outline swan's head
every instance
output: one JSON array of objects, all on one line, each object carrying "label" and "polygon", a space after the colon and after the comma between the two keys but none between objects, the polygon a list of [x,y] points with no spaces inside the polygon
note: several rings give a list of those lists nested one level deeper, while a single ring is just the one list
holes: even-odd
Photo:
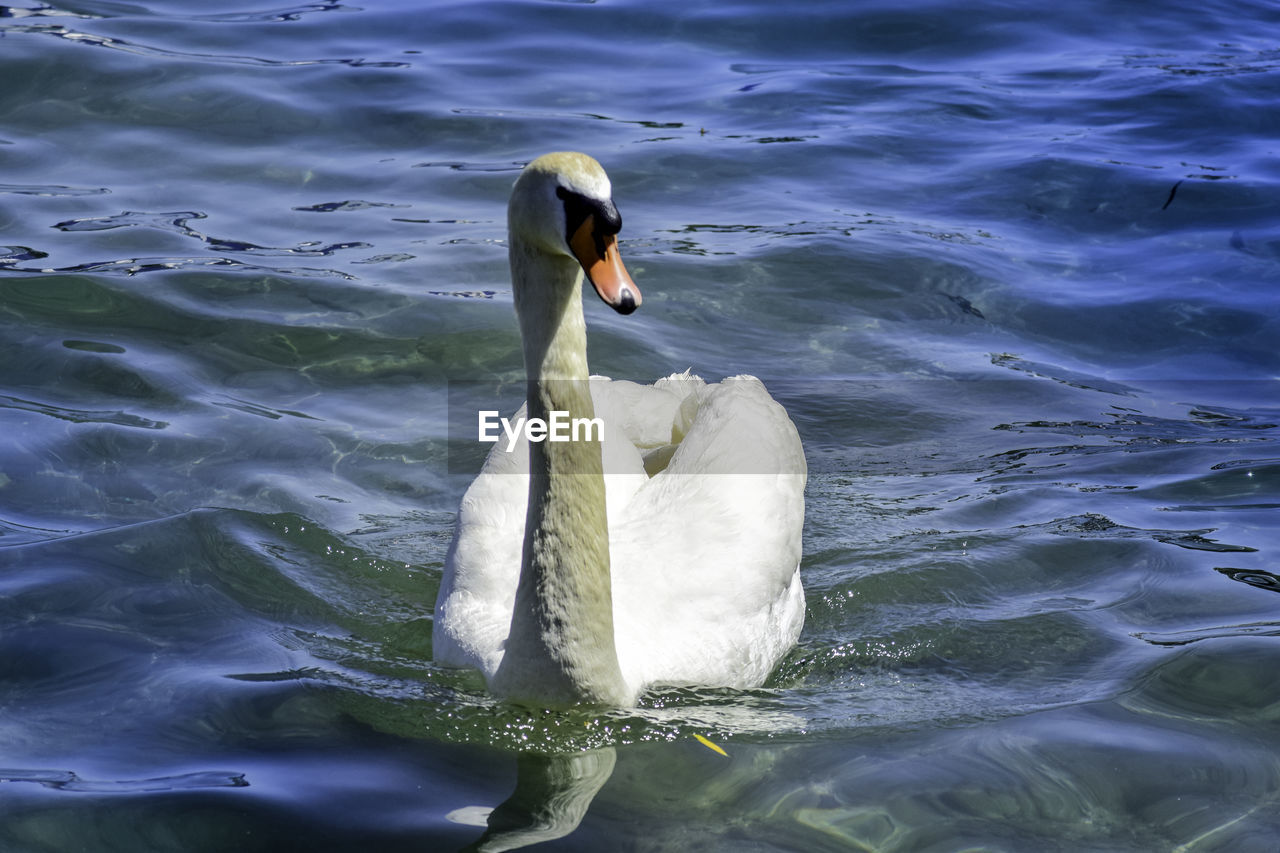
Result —
[{"label": "swan's head", "polygon": [[629,314],[641,304],[641,294],[624,267],[618,252],[616,236],[621,228],[621,218],[612,200],[610,181],[598,162],[583,153],[559,152],[542,156],[527,165],[517,181],[509,204],[509,228],[512,239],[544,253],[572,258],[578,263],[602,300],[620,313]]}]

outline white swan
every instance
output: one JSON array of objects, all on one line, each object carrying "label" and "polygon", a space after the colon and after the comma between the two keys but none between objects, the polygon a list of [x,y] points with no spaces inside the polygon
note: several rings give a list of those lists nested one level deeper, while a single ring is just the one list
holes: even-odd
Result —
[{"label": "white swan", "polygon": [[646,386],[588,376],[581,284],[584,271],[602,299],[622,314],[632,313],[642,298],[618,257],[616,235],[621,225],[607,176],[596,161],[581,153],[555,153],[530,162],[515,184],[508,211],[510,265],[528,380],[527,414],[545,419],[551,411],[604,421],[603,441],[530,442],[523,438],[509,453],[498,443],[462,500],[433,619],[433,656],[438,663],[480,669],[494,694],[542,707],[581,704],[632,705],[649,685],[758,686],[797,640],[804,620],[804,598],[799,573],[806,464],[796,428],[758,380],[745,376],[710,385],[684,374]]}]

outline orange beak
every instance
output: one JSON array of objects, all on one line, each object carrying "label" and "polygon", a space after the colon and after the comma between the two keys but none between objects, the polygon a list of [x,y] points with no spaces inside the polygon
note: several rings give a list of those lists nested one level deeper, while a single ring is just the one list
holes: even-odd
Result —
[{"label": "orange beak", "polygon": [[587,216],[570,241],[570,248],[601,299],[621,314],[631,314],[641,303],[641,295],[622,262],[617,247],[616,235],[608,234],[598,240],[595,230],[595,216]]}]

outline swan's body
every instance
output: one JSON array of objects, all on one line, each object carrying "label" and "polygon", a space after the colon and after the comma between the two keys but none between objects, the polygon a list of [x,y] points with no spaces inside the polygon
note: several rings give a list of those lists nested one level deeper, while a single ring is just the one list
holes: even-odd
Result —
[{"label": "swan's body", "polygon": [[583,269],[604,300],[624,314],[634,310],[641,298],[617,256],[615,236],[620,224],[604,172],[595,161],[581,154],[554,154],[531,162],[517,182],[508,213],[512,278],[528,377],[527,414],[545,419],[553,410],[604,422],[604,441],[532,442],[523,439],[509,452],[497,444],[463,498],[435,612],[432,649],[438,662],[479,669],[495,694],[540,705],[599,704],[630,705],[649,684],[753,687],[763,682],[800,634],[805,610],[799,571],[805,463],[795,426],[758,380],[741,376],[712,386],[689,376],[670,377],[650,387],[589,377],[581,296]]}]

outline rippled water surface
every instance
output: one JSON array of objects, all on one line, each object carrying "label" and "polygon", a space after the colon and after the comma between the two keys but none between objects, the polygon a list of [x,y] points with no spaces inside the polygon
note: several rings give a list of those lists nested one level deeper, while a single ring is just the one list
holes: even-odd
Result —
[{"label": "rippled water surface", "polygon": [[[1280,824],[1280,122],[1280,12],[1269,2],[1107,3],[438,2],[91,2],[0,6],[0,849],[20,851],[451,850],[478,840],[489,808],[515,826],[542,802],[547,825],[490,846],[542,841],[546,850],[958,851],[1087,850],[1273,851]],[[458,499],[471,476],[451,456],[447,413],[451,382],[515,383],[522,369],[506,264],[505,201],[519,167],[541,152],[584,149],[606,164],[624,220],[621,247],[646,301],[630,318],[588,304],[593,371],[645,381],[689,367],[708,379],[753,372],[786,404],[804,440],[810,470],[803,568],[809,607],[802,643],[763,690],[654,692],[632,711],[542,715],[490,700],[476,677],[432,666],[429,625]]]}]

